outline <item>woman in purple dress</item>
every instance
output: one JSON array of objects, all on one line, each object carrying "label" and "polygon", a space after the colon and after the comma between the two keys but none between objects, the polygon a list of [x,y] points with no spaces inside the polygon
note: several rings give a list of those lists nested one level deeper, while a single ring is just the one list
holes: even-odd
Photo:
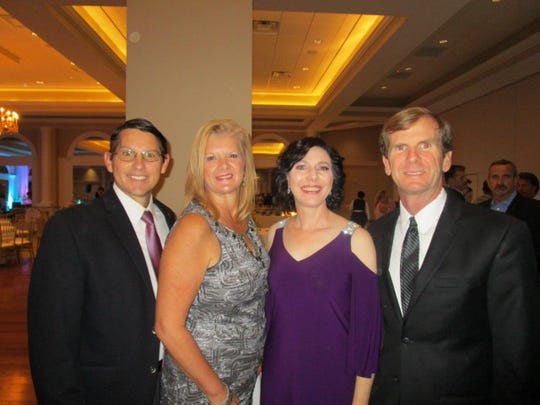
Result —
[{"label": "woman in purple dress", "polygon": [[321,404],[344,405],[368,403],[373,378],[376,371],[382,332],[382,322],[377,283],[375,249],[370,236],[364,229],[333,212],[339,205],[343,197],[344,176],[341,157],[320,138],[307,137],[289,145],[279,158],[276,181],[278,190],[277,198],[283,208],[298,213],[272,226],[268,234],[271,262],[269,273],[269,291],[266,304],[267,326],[267,337],[264,355],[261,390],[261,405]]}]

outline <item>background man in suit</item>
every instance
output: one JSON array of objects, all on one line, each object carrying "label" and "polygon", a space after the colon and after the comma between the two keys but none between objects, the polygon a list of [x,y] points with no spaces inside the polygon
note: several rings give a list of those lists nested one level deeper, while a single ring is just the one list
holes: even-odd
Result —
[{"label": "background man in suit", "polygon": [[492,199],[479,204],[486,208],[490,208],[495,211],[502,212],[517,218],[525,222],[528,226],[532,235],[538,267],[540,264],[540,201],[525,197],[517,193],[518,176],[517,169],[514,163],[508,160],[502,159],[491,163],[488,173],[488,185],[492,193]]},{"label": "background man in suit", "polygon": [[111,134],[110,152],[103,154],[106,169],[113,174],[114,184],[104,195],[85,206],[75,206],[58,212],[47,223],[31,275],[28,308],[28,326],[30,363],[36,395],[40,404],[151,404],[156,390],[158,375],[160,344],[153,331],[157,279],[150,255],[146,246],[146,225],[141,218],[145,211],[150,211],[154,218],[159,239],[162,245],[176,216],[170,209],[152,197],[152,191],[166,170],[170,160],[166,139],[151,122],[141,119],[128,120]]},{"label": "background man in suit", "polygon": [[461,165],[451,165],[449,169],[444,173],[445,183],[448,188],[457,192],[459,196],[463,197],[465,200],[465,195],[468,190],[468,185],[467,178],[465,172],[465,166]]},{"label": "background man in suit", "polygon": [[522,195],[522,196],[539,200],[540,196],[538,195],[539,185],[539,181],[535,174],[530,172],[521,172],[518,174],[517,187],[517,192]]},{"label": "background man in suit", "polygon": [[[414,107],[404,110],[391,117],[382,130],[380,144],[386,174],[392,176],[400,194],[400,208],[370,225],[369,230],[374,240],[380,277],[379,283],[384,317],[385,334],[378,372],[375,379],[371,400],[376,405],[486,404],[533,404],[536,398],[538,366],[538,293],[534,279],[534,255],[531,241],[525,223],[467,203],[443,189],[443,173],[450,167],[452,134],[449,125],[426,109]],[[416,269],[411,278],[401,277],[409,274],[412,257],[416,260]],[[417,238],[405,234],[414,235],[414,225],[408,232],[409,222],[417,224]],[[414,242],[404,246],[404,239]],[[400,259],[402,253],[410,256]]]}]

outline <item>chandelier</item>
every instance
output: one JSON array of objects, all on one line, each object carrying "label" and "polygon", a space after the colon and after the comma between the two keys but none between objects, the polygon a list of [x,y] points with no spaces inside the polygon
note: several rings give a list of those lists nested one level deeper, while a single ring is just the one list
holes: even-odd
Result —
[{"label": "chandelier", "polygon": [[7,110],[3,107],[0,107],[0,124],[1,122],[0,132],[1,134],[8,133],[18,133],[18,122],[19,116],[16,112],[11,110]]}]

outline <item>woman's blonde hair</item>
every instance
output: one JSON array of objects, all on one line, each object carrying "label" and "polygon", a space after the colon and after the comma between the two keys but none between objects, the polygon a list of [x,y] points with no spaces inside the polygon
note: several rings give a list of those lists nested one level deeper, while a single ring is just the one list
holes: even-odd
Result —
[{"label": "woman's blonde hair", "polygon": [[240,152],[243,156],[245,161],[244,176],[240,191],[238,217],[242,220],[248,217],[254,209],[254,198],[256,190],[256,177],[255,166],[251,148],[251,135],[235,121],[230,119],[215,119],[209,121],[200,128],[197,133],[193,142],[190,157],[187,168],[187,174],[185,190],[185,208],[194,199],[198,200],[201,205],[209,211],[213,218],[217,220],[219,211],[209,199],[205,188],[204,169],[205,156],[207,143],[210,136],[217,136],[224,135],[236,137],[238,141]]}]

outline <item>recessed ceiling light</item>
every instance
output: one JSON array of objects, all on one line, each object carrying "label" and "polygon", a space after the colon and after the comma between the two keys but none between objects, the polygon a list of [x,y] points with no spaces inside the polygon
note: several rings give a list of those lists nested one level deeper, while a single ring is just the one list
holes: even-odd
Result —
[{"label": "recessed ceiling light", "polygon": [[379,88],[382,90],[387,90],[388,88],[388,86],[384,85]]},{"label": "recessed ceiling light", "polygon": [[322,39],[315,39],[313,42],[313,43],[318,45],[322,44]]},{"label": "recessed ceiling light", "polygon": [[302,87],[298,85],[295,85],[294,84],[293,89],[299,89]]},{"label": "recessed ceiling light", "polygon": [[35,32],[32,32],[31,35],[35,37],[39,37],[38,36]]},{"label": "recessed ceiling light", "polygon": [[271,75],[272,79],[290,78],[291,76],[290,72],[286,71],[272,71]]},{"label": "recessed ceiling light", "polygon": [[308,67],[302,67],[302,71],[308,71],[311,69]]},{"label": "recessed ceiling light", "polygon": [[437,42],[441,45],[447,44],[449,41],[446,39],[442,39]]},{"label": "recessed ceiling light", "polygon": [[253,30],[255,33],[259,33],[276,34],[279,30],[279,25],[280,25],[278,21],[259,20],[255,20],[254,22],[253,20]]},{"label": "recessed ceiling light", "polygon": [[39,85],[44,85],[44,81],[39,80],[38,79],[35,83]]},{"label": "recessed ceiling light", "polygon": [[402,70],[407,71],[411,71],[414,69],[411,67],[406,67]]}]

